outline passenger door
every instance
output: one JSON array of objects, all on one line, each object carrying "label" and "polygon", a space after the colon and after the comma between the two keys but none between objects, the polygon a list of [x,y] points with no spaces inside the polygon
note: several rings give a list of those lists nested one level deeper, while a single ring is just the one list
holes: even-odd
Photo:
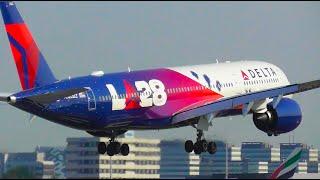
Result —
[{"label": "passenger door", "polygon": [[89,87],[85,87],[89,90],[86,91],[88,103],[88,110],[91,111],[96,110],[96,101],[95,96],[91,88]]}]

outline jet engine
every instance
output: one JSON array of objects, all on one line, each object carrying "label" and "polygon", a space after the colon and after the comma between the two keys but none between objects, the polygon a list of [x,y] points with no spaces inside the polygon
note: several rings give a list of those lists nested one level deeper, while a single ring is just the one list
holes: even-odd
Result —
[{"label": "jet engine", "polygon": [[297,128],[301,122],[302,118],[302,115],[300,107],[297,102],[291,99],[287,98],[282,98],[276,108],[273,108],[272,103],[267,104],[267,111],[264,113],[253,113],[253,121],[256,127],[260,130],[267,133],[270,136],[274,135],[276,136],[280,134],[289,132]]}]

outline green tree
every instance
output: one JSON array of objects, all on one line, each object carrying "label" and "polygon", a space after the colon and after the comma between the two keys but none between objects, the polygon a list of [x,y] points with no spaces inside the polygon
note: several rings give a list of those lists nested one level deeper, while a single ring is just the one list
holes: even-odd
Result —
[{"label": "green tree", "polygon": [[2,178],[5,179],[32,179],[36,178],[33,172],[31,172],[27,167],[21,166],[20,166],[13,168],[9,169],[6,173],[4,173]]}]

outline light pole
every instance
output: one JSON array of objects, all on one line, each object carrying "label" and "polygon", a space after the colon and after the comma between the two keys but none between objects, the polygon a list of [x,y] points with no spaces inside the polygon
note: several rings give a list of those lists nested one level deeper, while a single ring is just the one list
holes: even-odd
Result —
[{"label": "light pole", "polygon": [[112,165],[111,156],[109,156],[109,177],[111,180],[112,176]]},{"label": "light pole", "polygon": [[228,179],[228,145],[226,141],[225,143],[225,150],[226,148],[225,152],[226,150],[225,155],[226,153],[225,157],[226,155],[226,166],[225,179]]}]

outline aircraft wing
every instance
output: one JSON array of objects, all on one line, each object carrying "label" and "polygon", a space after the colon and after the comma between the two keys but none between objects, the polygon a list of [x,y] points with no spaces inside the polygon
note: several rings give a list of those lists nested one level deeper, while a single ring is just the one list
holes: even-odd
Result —
[{"label": "aircraft wing", "polygon": [[268,98],[276,98],[280,96],[283,96],[302,92],[306,91],[320,87],[320,80],[314,80],[316,81],[311,81],[303,83],[290,85],[271,89],[251,93],[230,97],[231,98],[226,98],[199,106],[188,109],[173,115],[172,119],[172,123],[175,124],[200,116],[219,111],[224,110],[231,109],[239,105],[246,104]]},{"label": "aircraft wing", "polygon": [[71,88],[73,89],[59,90],[61,91],[51,92],[50,94],[50,92],[43,94],[35,95],[28,97],[27,98],[27,99],[43,104],[55,102],[56,100],[70,96],[72,96],[72,95],[87,91],[89,89],[85,88]]}]

